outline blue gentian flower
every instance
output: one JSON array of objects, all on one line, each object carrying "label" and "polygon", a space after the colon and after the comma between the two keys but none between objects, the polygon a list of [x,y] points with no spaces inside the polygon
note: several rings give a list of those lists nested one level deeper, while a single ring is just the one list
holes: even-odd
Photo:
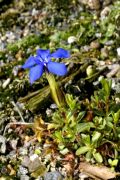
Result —
[{"label": "blue gentian flower", "polygon": [[29,76],[31,84],[35,81],[40,78],[45,70],[45,69],[49,72],[60,76],[64,76],[67,72],[67,69],[64,63],[54,62],[50,60],[53,58],[69,58],[70,56],[70,55],[69,51],[65,50],[61,48],[58,49],[58,50],[51,54],[50,51],[51,50],[39,49],[36,52],[36,56],[31,56],[27,59],[25,63],[25,64],[21,67],[25,69],[28,68],[30,69]]}]

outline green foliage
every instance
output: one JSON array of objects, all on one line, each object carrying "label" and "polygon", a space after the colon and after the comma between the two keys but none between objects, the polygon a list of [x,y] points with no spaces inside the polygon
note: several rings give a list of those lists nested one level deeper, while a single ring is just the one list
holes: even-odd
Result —
[{"label": "green foliage", "polygon": [[85,45],[86,43],[89,44],[95,37],[97,32],[101,36],[98,38],[98,42],[99,42],[102,44],[106,43],[107,41],[112,40],[113,42],[113,46],[111,43],[111,46],[115,47],[117,40],[119,45],[119,35],[120,27],[119,29],[120,19],[120,3],[119,1],[115,1],[110,7],[108,11],[108,15],[102,15],[101,19],[97,19],[99,18],[93,14],[92,13],[87,11],[81,12],[78,14],[79,18],[78,19],[74,19],[71,21],[69,27],[70,25],[69,31],[57,30],[50,36],[51,44],[53,44],[53,46],[57,45],[62,47],[64,43],[62,42],[67,41],[68,36],[74,36],[77,38],[77,42],[75,42],[79,45]]},{"label": "green foliage", "polygon": [[56,46],[56,45],[59,46],[63,47],[64,41],[67,41],[67,38],[70,36],[74,36],[77,38],[77,42],[75,42],[79,45],[85,45],[86,43],[89,44],[95,37],[97,32],[100,36],[98,39],[98,43],[99,41],[102,45],[103,44],[112,39],[113,41],[113,46],[111,43],[111,46],[115,47],[117,40],[119,45],[119,35],[120,27],[119,29],[120,19],[120,3],[118,0],[111,5],[107,16],[103,17],[100,18],[102,19],[98,19],[98,17],[91,13],[86,11],[78,13],[79,18],[77,19],[78,20],[74,19],[71,21],[69,27],[70,25],[69,31],[58,30],[54,31],[50,37],[51,43],[51,45]]},{"label": "green foliage", "polygon": [[102,163],[103,159],[100,153],[98,152],[97,152],[96,148],[97,148],[101,137],[102,137],[100,132],[94,131],[91,138],[90,135],[82,134],[81,135],[81,141],[83,145],[83,146],[78,148],[76,152],[76,155],[86,154],[86,156],[85,156],[87,161],[90,161],[93,156],[94,158],[98,163]]},{"label": "green foliage", "polygon": [[[86,102],[82,101],[81,102],[70,94],[65,95],[67,106],[59,109],[55,111],[52,115],[52,122],[48,123],[47,127],[44,129],[49,131],[49,138],[51,137],[56,145],[60,153],[64,155],[72,151],[78,156],[83,156],[88,161],[95,161],[98,163],[103,163],[106,159],[111,158],[110,154],[112,154],[112,160],[107,163],[112,167],[118,163],[113,159],[117,159],[119,162],[119,152],[120,126],[120,111],[117,106],[119,106],[111,96],[111,87],[112,83],[110,80],[102,79],[101,82],[102,88],[94,92],[94,96],[92,96],[90,102],[88,99]],[[92,116],[88,118],[89,113],[90,109],[92,112]],[[82,109],[84,103],[84,112]],[[116,105],[114,109],[111,106]],[[44,132],[42,129],[41,134]]]},{"label": "green foliage", "polygon": [[24,50],[27,49],[29,47],[34,46],[39,44],[43,44],[44,47],[44,43],[45,41],[48,42],[48,39],[46,37],[45,38],[43,34],[41,35],[36,35],[32,34],[28,36],[27,36],[22,39],[17,41],[16,43],[12,44],[8,44],[7,46],[7,50],[11,51],[12,53],[16,53],[19,51],[17,50],[24,49]]},{"label": "green foliage", "polygon": [[101,43],[105,43],[106,42],[112,38],[114,37],[114,40],[118,38],[119,34],[119,30],[120,14],[120,3],[119,1],[115,1],[117,2],[113,2],[115,3],[111,6],[109,14],[107,16],[106,15],[104,19],[101,19],[99,26],[100,27],[100,31],[102,35],[101,39]]},{"label": "green foliage", "polygon": [[[93,37],[96,32],[96,28],[97,27],[93,26],[92,22],[94,22],[94,18],[92,14],[87,12],[80,12],[79,17],[81,17],[82,18],[75,19],[71,21],[70,20],[69,30],[65,31],[61,30],[55,30],[53,34],[50,36],[51,44],[54,48],[57,44],[57,46],[61,46],[61,47],[65,48],[65,46],[63,42],[67,41],[68,37],[71,36],[75,36],[77,40],[76,43],[79,45],[84,45],[86,43],[92,42],[91,41]],[[68,44],[67,47],[68,48],[69,48]]]},{"label": "green foliage", "polygon": [[111,86],[112,84],[111,80],[102,79],[101,81],[102,87],[103,88],[98,91],[96,91],[94,92],[94,96],[91,97],[91,106],[94,110],[97,115],[99,115],[103,116],[108,114],[110,109],[110,106],[112,103],[113,102],[112,99],[110,99]]}]

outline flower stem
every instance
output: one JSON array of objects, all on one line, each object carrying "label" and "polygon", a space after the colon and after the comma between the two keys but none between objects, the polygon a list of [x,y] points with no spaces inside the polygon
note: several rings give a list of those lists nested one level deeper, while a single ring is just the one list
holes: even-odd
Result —
[{"label": "flower stem", "polygon": [[48,81],[49,84],[52,97],[55,103],[57,104],[58,108],[65,106],[66,102],[65,104],[65,99],[63,91],[61,90],[58,84],[55,80],[54,76],[51,74],[47,72],[46,73],[46,77]]}]

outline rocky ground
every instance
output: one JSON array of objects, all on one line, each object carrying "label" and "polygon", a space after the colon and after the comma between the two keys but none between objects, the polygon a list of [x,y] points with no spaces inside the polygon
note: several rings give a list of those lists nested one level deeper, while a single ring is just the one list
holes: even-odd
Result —
[{"label": "rocky ground", "polygon": [[[119,140],[120,102],[120,31],[119,23],[120,21],[120,1],[103,0],[88,1],[78,0],[73,1],[57,0],[10,0],[12,1],[1,0],[0,5],[0,95],[0,179],[18,179],[22,180],[37,179],[53,180],[64,179],[105,179],[96,173],[98,172],[105,173],[107,179],[111,178],[115,179],[120,167],[119,158]],[[77,103],[75,110],[83,122],[87,121],[91,129],[85,129],[84,135],[91,135],[96,134],[101,136],[105,133],[103,137],[104,141],[99,142],[94,148],[95,152],[89,161],[96,166],[92,168],[90,164],[84,164],[80,163],[88,161],[87,157],[79,151],[75,153],[78,147],[69,147],[72,145],[78,143],[78,139],[83,137],[76,137],[75,141],[70,139],[67,143],[72,142],[69,146],[62,148],[58,142],[59,136],[54,137],[50,135],[55,132],[47,127],[50,125],[51,119],[58,118],[59,112],[51,97],[47,81],[44,75],[32,85],[29,83],[28,72],[23,70],[21,67],[29,56],[34,54],[38,48],[54,50],[60,47],[69,50],[71,54],[70,59],[64,60],[60,60],[66,64],[68,71],[68,75],[63,78],[56,77],[65,93],[66,94],[72,94]],[[110,119],[109,128],[104,129],[92,130],[95,128],[90,123],[98,118],[100,121],[100,117]],[[100,81],[103,78],[113,81],[110,87],[106,81],[101,85]],[[104,99],[110,88],[109,103],[104,104]],[[95,108],[97,100],[95,94],[96,90],[98,97],[98,101],[102,100],[97,109]],[[110,104],[109,112],[106,111],[107,115],[104,115],[104,106],[107,108],[107,104]],[[98,159],[96,156],[96,150],[102,154],[103,160],[101,160],[101,154]],[[96,170],[98,164],[104,166],[103,172],[100,168]],[[85,171],[87,165],[94,170]],[[109,138],[109,133],[114,135]],[[113,134],[116,130],[117,135]],[[78,133],[84,133],[83,130]],[[83,114],[78,113],[80,110]],[[111,173],[110,169],[114,170]],[[114,123],[112,122],[113,117]]]}]

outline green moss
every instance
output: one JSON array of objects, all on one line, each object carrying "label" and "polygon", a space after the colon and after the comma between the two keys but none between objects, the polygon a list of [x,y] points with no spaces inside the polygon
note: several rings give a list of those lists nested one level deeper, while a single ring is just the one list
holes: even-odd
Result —
[{"label": "green moss", "polygon": [[1,23],[1,27],[5,27],[3,28],[9,27],[9,28],[13,26],[15,23],[19,15],[19,11],[14,9],[9,9],[4,13],[2,13],[0,17]]},{"label": "green moss", "polygon": [[32,46],[39,45],[45,46],[44,45],[45,42],[47,44],[48,41],[47,36],[43,35],[44,34],[40,35],[36,35],[32,34],[32,35],[27,36],[23,38],[22,39],[17,41],[16,43],[12,44],[8,44],[7,46],[7,50],[12,52],[13,54],[18,52],[18,50],[23,49],[25,50],[26,49]]},{"label": "green moss", "polygon": [[0,51],[0,60],[5,60],[6,59],[5,54],[6,56],[6,52],[4,51]]}]

